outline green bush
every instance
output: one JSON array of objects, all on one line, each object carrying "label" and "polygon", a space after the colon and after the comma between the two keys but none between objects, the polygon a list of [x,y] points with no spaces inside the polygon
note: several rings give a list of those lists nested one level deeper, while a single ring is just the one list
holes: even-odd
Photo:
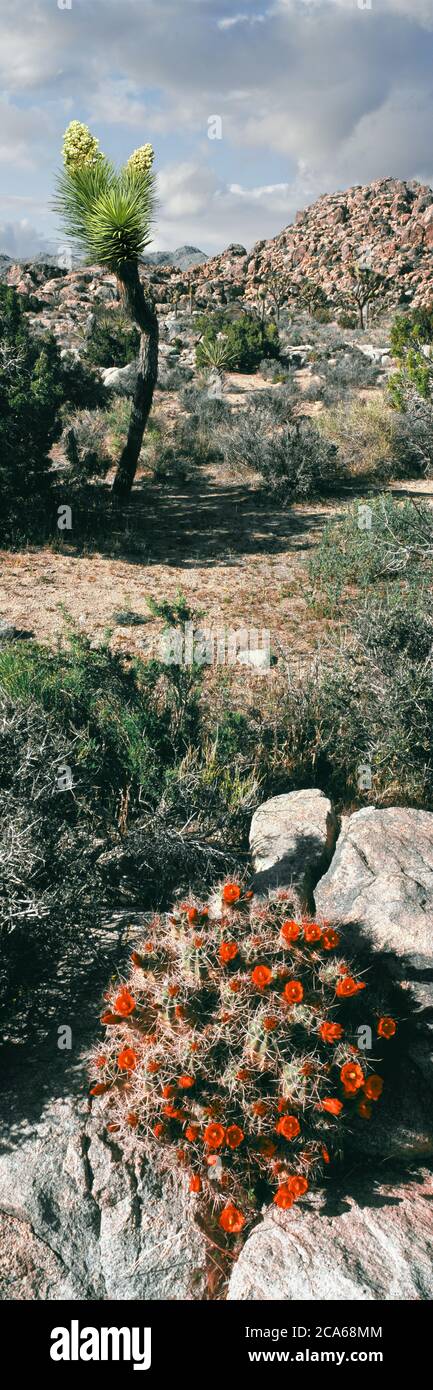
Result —
[{"label": "green bush", "polygon": [[292,421],[293,396],[290,390],[286,393],[284,389],[270,401],[267,393],[258,393],[250,404],[247,412],[239,413],[231,428],[221,432],[220,440],[226,465],[238,476],[255,473],[268,490],[287,502],[312,495],[334,485],[339,476],[338,453],[335,445],[326,441],[309,422]]},{"label": "green bush", "polygon": [[422,344],[433,344],[433,306],[413,310],[395,317],[391,330],[391,350],[393,357],[400,361],[405,359],[407,352],[410,348],[418,348]]},{"label": "green bush", "polygon": [[139,348],[140,337],[137,328],[131,322],[127,315],[120,309],[115,309],[110,312],[105,311],[97,314],[86,344],[86,358],[90,364],[100,367],[122,367],[127,365],[137,357]]},{"label": "green bush", "polygon": [[[402,579],[417,584],[433,574],[433,561],[430,554],[433,544],[433,520],[431,509],[423,503],[415,505],[410,501],[399,502],[385,494],[379,497],[361,500],[350,507],[342,522],[331,522],[325,527],[320,544],[309,566],[309,572],[313,587],[313,600],[324,599],[330,612],[339,607],[343,591],[354,585],[362,589],[368,588],[380,581],[385,583],[391,579]],[[365,508],[370,511],[371,526],[365,526],[366,518]]]},{"label": "green bush", "polygon": [[[218,312],[206,319],[198,319],[197,328],[204,334],[196,349],[196,359],[198,367],[208,367],[209,346],[217,342],[218,334],[222,334],[227,357],[233,370],[244,372],[252,372],[256,370],[262,358],[278,358],[280,348],[278,330],[274,323],[265,323],[251,314],[243,314],[235,319],[231,319],[222,312]],[[204,321],[205,327],[201,328]]]}]

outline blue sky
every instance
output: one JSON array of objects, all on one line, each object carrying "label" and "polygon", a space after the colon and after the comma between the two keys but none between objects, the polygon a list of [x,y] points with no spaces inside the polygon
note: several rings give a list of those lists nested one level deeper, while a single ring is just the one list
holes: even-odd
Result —
[{"label": "blue sky", "polygon": [[[186,242],[212,254],[234,240],[251,246],[257,239],[275,234],[319,194],[388,175],[433,183],[433,0],[272,0],[117,0],[2,0],[0,23],[0,251],[26,256],[48,243],[53,249],[62,239],[50,206],[63,131],[72,117],[88,122],[108,155],[122,163],[136,146],[150,140],[155,147],[160,209],[153,248],[171,249]],[[222,139],[208,139],[208,120],[217,114],[222,120]]]}]

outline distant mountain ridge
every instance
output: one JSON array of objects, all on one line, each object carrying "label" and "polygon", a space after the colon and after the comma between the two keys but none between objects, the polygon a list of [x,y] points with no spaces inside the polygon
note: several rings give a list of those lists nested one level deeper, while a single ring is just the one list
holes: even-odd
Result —
[{"label": "distant mountain ridge", "polygon": [[208,259],[207,255],[197,248],[187,245],[183,245],[172,252],[166,251],[162,251],[150,253],[141,258],[142,264],[160,266],[170,266],[182,270],[205,263]]}]

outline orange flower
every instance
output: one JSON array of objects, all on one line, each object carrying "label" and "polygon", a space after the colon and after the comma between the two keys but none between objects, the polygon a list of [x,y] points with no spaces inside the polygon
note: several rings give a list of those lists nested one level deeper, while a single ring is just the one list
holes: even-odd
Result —
[{"label": "orange flower", "polygon": [[243,1082],[247,1082],[250,1078],[250,1074],[249,1070],[245,1068],[241,1068],[236,1075],[236,1079],[237,1079]]},{"label": "orange flower", "polygon": [[190,1089],[195,1083],[195,1078],[184,1074],[179,1077],[178,1084],[180,1088],[185,1089]]},{"label": "orange flower", "polygon": [[295,921],[287,920],[281,925],[281,934],[287,943],[291,943],[297,940],[301,930],[299,925]]},{"label": "orange flower", "polygon": [[170,998],[175,998],[179,993],[181,987],[177,984],[173,984],[168,986],[168,994]]},{"label": "orange flower", "polygon": [[240,991],[241,987],[241,981],[237,979],[232,979],[234,980],[229,981],[229,987],[231,991],[236,993]]},{"label": "orange flower", "polygon": [[215,1149],[219,1148],[223,1144],[225,1137],[225,1131],[222,1125],[217,1123],[212,1123],[207,1126],[204,1132],[204,1141],[210,1148]]},{"label": "orange flower", "polygon": [[252,1107],[253,1113],[260,1117],[264,1117],[267,1112],[267,1104],[263,1101],[255,1101]]},{"label": "orange flower", "polygon": [[364,1087],[364,1091],[367,1098],[374,1101],[378,1100],[382,1093],[384,1084],[382,1079],[378,1074],[373,1074],[367,1078]]},{"label": "orange flower", "polygon": [[122,988],[114,1001],[114,1007],[115,1011],[125,1017],[133,1012],[136,1006],[136,1002],[135,1000],[126,988]]},{"label": "orange flower", "polygon": [[142,967],[142,959],[140,955],[135,951],[131,952],[131,963],[138,967]]},{"label": "orange flower", "polygon": [[99,1069],[105,1066],[107,1062],[107,1057],[104,1055],[99,1055],[95,1060],[95,1064]]},{"label": "orange flower", "polygon": [[384,1016],[379,1019],[377,1031],[379,1036],[388,1039],[395,1035],[397,1026],[395,1020],[389,1016]]},{"label": "orange flower", "polygon": [[199,1132],[199,1124],[189,1124],[185,1131],[185,1136],[190,1142],[194,1142],[198,1138]]},{"label": "orange flower", "polygon": [[314,943],[320,941],[322,936],[321,928],[315,923],[305,923],[303,929],[304,939],[309,943]]},{"label": "orange flower", "polygon": [[323,1041],[328,1043],[332,1043],[342,1038],[344,1030],[340,1024],[325,1021],[320,1026],[318,1031]]},{"label": "orange flower", "polygon": [[231,905],[237,902],[241,896],[241,888],[235,883],[229,882],[222,888],[222,899],[224,903]]},{"label": "orange flower", "polygon": [[361,1100],[357,1107],[357,1111],[361,1118],[369,1120],[372,1116],[372,1106],[368,1100]]},{"label": "orange flower", "polygon": [[263,1025],[266,1031],[273,1031],[278,1025],[278,1018],[271,1016],[266,1016],[263,1021]]},{"label": "orange flower", "polygon": [[336,1116],[340,1114],[343,1108],[343,1104],[339,1099],[333,1098],[326,1098],[318,1104],[318,1108]]},{"label": "orange flower", "polygon": [[326,1147],[322,1145],[322,1156],[325,1163],[328,1164],[331,1162],[329,1153]]},{"label": "orange flower", "polygon": [[329,928],[322,932],[322,939],[321,944],[325,950],[331,950],[337,947],[340,942],[340,936],[333,928]]},{"label": "orange flower", "polygon": [[156,1138],[160,1138],[164,1130],[164,1125],[160,1122],[153,1127],[153,1132]]},{"label": "orange flower", "polygon": [[308,1181],[303,1175],[295,1174],[287,1179],[288,1185],[294,1196],[295,1200],[304,1195],[307,1191],[309,1186]]},{"label": "orange flower", "polygon": [[199,913],[197,907],[188,907],[187,912],[187,916],[190,923],[193,924],[197,922],[199,918]]},{"label": "orange flower", "polygon": [[169,1084],[164,1087],[162,1091],[162,1095],[164,1099],[168,1099],[173,1096],[175,1092],[175,1087],[171,1084]]},{"label": "orange flower", "polygon": [[291,1208],[295,1200],[295,1196],[288,1183],[282,1183],[279,1187],[273,1199],[274,1203],[282,1210],[286,1210]]},{"label": "orange flower", "polygon": [[344,976],[338,983],[336,989],[336,993],[338,997],[349,997],[354,995],[366,987],[365,983],[357,982],[350,976]]},{"label": "orange flower", "polygon": [[258,965],[252,972],[251,976],[253,983],[257,988],[262,989],[269,985],[272,979],[272,972],[266,965]]},{"label": "orange flower", "polygon": [[203,945],[203,938],[201,937],[195,937],[194,940],[194,947],[198,949]]},{"label": "orange flower", "polygon": [[160,1068],[161,1064],[155,1061],[149,1061],[147,1068],[147,1072],[150,1074],[155,1074]]},{"label": "orange flower", "polygon": [[90,1095],[95,1096],[101,1095],[105,1093],[109,1088],[108,1083],[97,1083],[92,1087],[90,1091]]},{"label": "orange flower", "polygon": [[126,1118],[127,1119],[127,1123],[130,1127],[135,1128],[137,1127],[139,1122],[138,1115],[134,1112],[129,1112]]},{"label": "orange flower", "polygon": [[292,1140],[298,1136],[300,1132],[300,1125],[296,1116],[290,1115],[284,1115],[277,1123],[276,1127],[276,1132],[281,1135],[287,1140]]},{"label": "orange flower", "polygon": [[227,1128],[225,1137],[227,1145],[232,1149],[238,1148],[243,1141],[245,1136],[240,1127],[234,1124]]},{"label": "orange flower", "polygon": [[219,1219],[219,1224],[225,1232],[232,1234],[239,1233],[242,1229],[245,1222],[245,1218],[242,1214],[232,1203],[228,1203],[223,1210]]},{"label": "orange flower", "polygon": [[187,1016],[186,1009],[181,1005],[175,1005],[175,1016],[180,1020],[185,1020]]},{"label": "orange flower", "polygon": [[364,1085],[364,1075],[362,1069],[358,1063],[347,1062],[341,1069],[340,1077],[345,1090],[350,1093],[355,1093]]},{"label": "orange flower", "polygon": [[108,1011],[101,1016],[101,1022],[105,1025],[114,1025],[119,1023],[119,1016]]},{"label": "orange flower", "polygon": [[225,941],[221,943],[219,950],[219,957],[222,964],[226,964],[232,961],[238,955],[238,948],[235,942],[229,941]]},{"label": "orange flower", "polygon": [[138,1057],[136,1053],[132,1048],[126,1047],[119,1054],[117,1060],[118,1066],[120,1070],[129,1071],[134,1071],[138,1063]]},{"label": "orange flower", "polygon": [[194,1193],[200,1192],[202,1188],[202,1184],[201,1179],[198,1175],[193,1175],[190,1180],[190,1191]]},{"label": "orange flower", "polygon": [[185,1120],[186,1116],[183,1111],[178,1108],[171,1103],[163,1107],[163,1112],[168,1118],[172,1118],[181,1121]]},{"label": "orange flower", "polygon": [[303,987],[300,982],[293,980],[285,984],[284,995],[288,1003],[300,1003],[303,998]]}]

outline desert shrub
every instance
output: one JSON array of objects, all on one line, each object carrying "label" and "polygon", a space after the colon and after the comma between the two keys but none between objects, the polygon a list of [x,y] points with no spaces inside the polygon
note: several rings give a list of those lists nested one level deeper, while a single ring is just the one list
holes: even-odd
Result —
[{"label": "desert shrub", "polygon": [[157,384],[159,389],[163,391],[182,391],[186,386],[188,382],[192,380],[194,374],[192,368],[185,365],[177,364],[175,366],[166,369],[160,376]]},{"label": "desert shrub", "polygon": [[279,339],[278,330],[275,324],[263,322],[253,314],[245,313],[234,319],[218,313],[209,317],[204,328],[202,338],[196,347],[196,359],[198,367],[208,367],[208,353],[210,344],[214,344],[219,340],[223,345],[230,360],[230,369],[245,372],[254,372],[263,358],[276,358],[279,354]]},{"label": "desert shrub", "polygon": [[118,308],[109,312],[105,311],[97,313],[90,333],[87,339],[85,353],[87,361],[91,364],[100,367],[122,367],[127,365],[137,357],[140,339],[139,332],[122,309]]},{"label": "desert shrub", "polygon": [[[289,1208],[313,1186],[343,1149],[348,1133],[358,1135],[361,1149],[363,1127],[377,1108],[397,1026],[385,1003],[382,987],[357,977],[357,969],[342,950],[339,932],[293,915],[291,895],[285,891],[252,905],[237,883],[225,882],[208,907],[192,894],[165,918],[153,918],[132,956],[130,973],[106,993],[102,1018],[106,1036],[91,1057],[91,1094],[108,1129],[129,1153],[134,1150],[190,1176],[190,1190],[213,1211],[223,1231],[236,1236],[271,1196],[281,1209]],[[367,1017],[375,1036],[374,1063],[354,1046]]]},{"label": "desert shrub", "polygon": [[402,442],[402,432],[396,415],[383,397],[379,396],[365,401],[357,399],[337,403],[334,407],[322,410],[317,420],[317,428],[324,437],[336,444],[338,448],[348,474],[356,477],[363,474],[380,479],[398,476],[411,466]]},{"label": "desert shrub", "polygon": [[402,577],[415,581],[432,571],[433,520],[430,508],[424,504],[415,504],[410,501],[400,502],[385,494],[381,496],[357,502],[350,507],[342,521],[328,523],[324,530],[320,543],[309,567],[310,578],[313,584],[313,596],[326,595],[331,608],[339,605],[343,590],[349,586],[369,587],[377,582]]},{"label": "desert shrub", "polygon": [[185,388],[181,398],[181,406],[199,422],[200,426],[211,429],[221,424],[227,424],[231,417],[231,407],[223,397],[213,396],[206,387],[192,385]]},{"label": "desert shrub", "polygon": [[395,452],[399,462],[401,472],[407,476],[419,474],[426,477],[431,477],[433,472],[433,402],[429,395],[425,396],[414,387],[413,383],[403,379],[401,375],[396,397],[391,386],[390,390],[391,402],[399,408],[395,415]]},{"label": "desert shrub", "polygon": [[247,414],[240,414],[230,430],[220,436],[226,465],[238,474],[254,472],[269,490],[287,501],[308,496],[335,483],[339,472],[336,446],[323,438],[312,425],[297,422],[283,423],[280,416],[276,423],[269,419],[270,410],[291,412],[292,396],[286,404],[283,397],[270,408],[268,403],[255,399]]},{"label": "desert shrub", "polygon": [[376,386],[380,369],[376,364],[372,364],[364,354],[353,349],[339,352],[335,362],[329,362],[326,358],[320,361],[320,370],[325,376],[325,383],[323,391],[323,400],[326,405],[332,405],[356,390],[372,388]]},{"label": "desert shrub", "polygon": [[391,350],[393,357],[400,361],[404,360],[409,349],[418,349],[422,344],[427,345],[433,343],[433,306],[417,308],[403,314],[397,315],[393,322],[391,329]]},{"label": "desert shrub", "polygon": [[61,469],[63,478],[74,485],[96,478],[105,476],[113,460],[107,442],[107,423],[105,411],[78,411],[69,418],[62,440],[65,459],[65,466]]}]

